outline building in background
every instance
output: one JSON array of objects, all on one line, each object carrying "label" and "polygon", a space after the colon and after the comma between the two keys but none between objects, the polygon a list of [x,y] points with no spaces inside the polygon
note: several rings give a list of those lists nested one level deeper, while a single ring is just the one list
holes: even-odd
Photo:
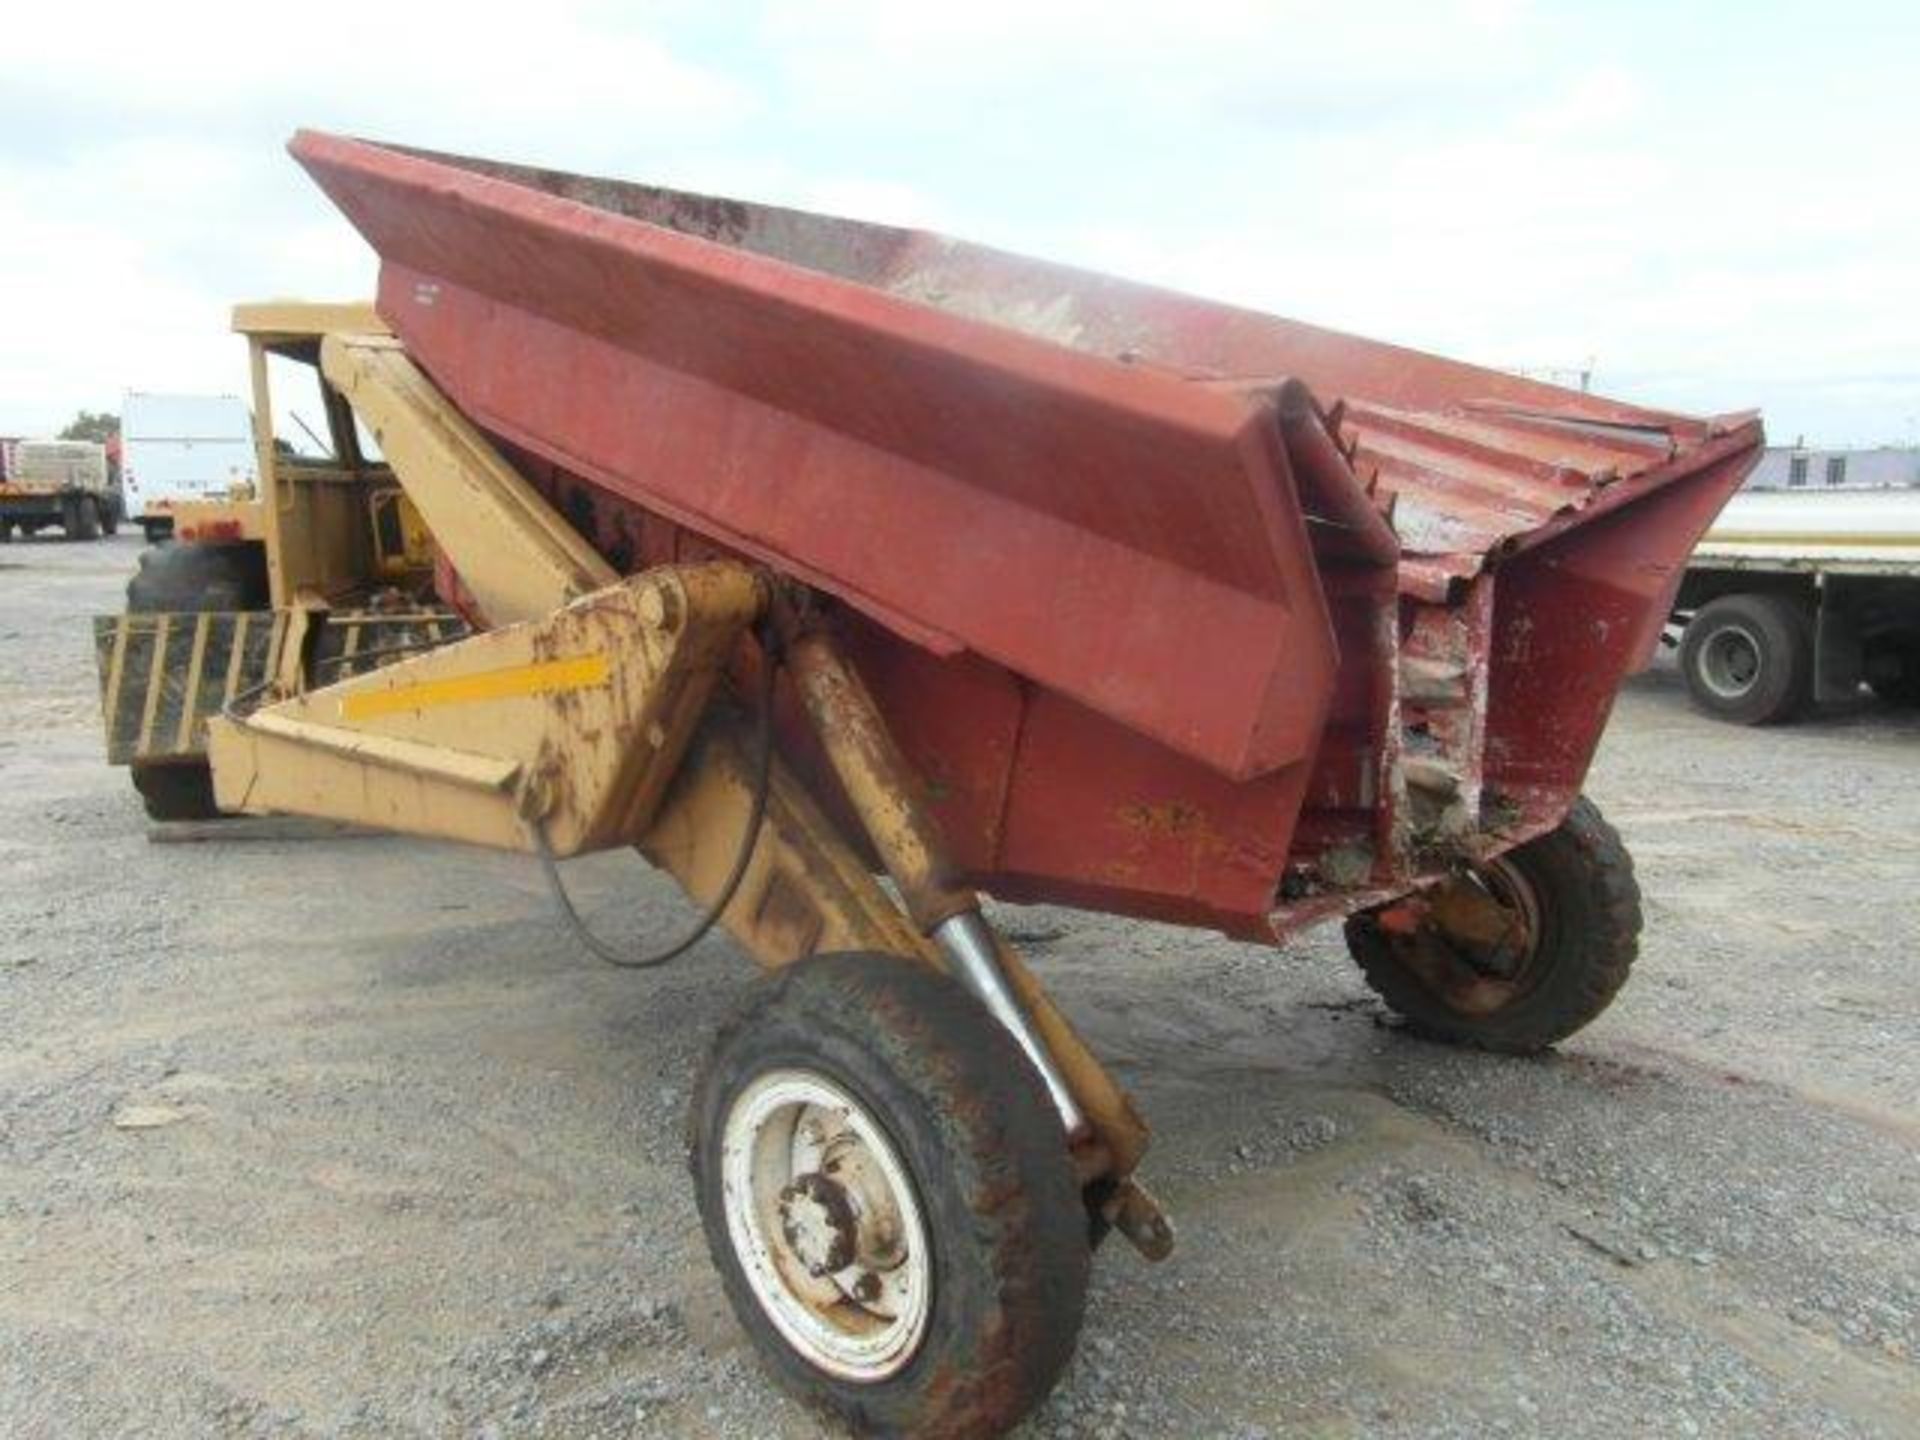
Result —
[{"label": "building in background", "polygon": [[1746,488],[1756,490],[1819,489],[1899,489],[1920,488],[1920,448],[1887,446],[1852,449],[1821,449],[1797,446],[1769,447],[1746,483]]}]

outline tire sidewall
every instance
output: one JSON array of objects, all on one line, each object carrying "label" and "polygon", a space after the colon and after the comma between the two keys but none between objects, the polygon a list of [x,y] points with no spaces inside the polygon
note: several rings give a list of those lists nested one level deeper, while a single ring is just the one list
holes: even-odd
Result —
[{"label": "tire sidewall", "polygon": [[1624,983],[1637,954],[1641,920],[1639,894],[1625,846],[1586,799],[1577,800],[1560,826],[1508,852],[1503,858],[1533,890],[1539,927],[1525,989],[1490,1015],[1456,1011],[1400,953],[1368,912],[1350,917],[1346,930],[1347,943],[1370,985],[1415,1031],[1431,1038],[1505,1053],[1530,1054],[1556,1044],[1601,1014]]},{"label": "tire sidewall", "polygon": [[268,603],[268,583],[264,549],[256,542],[209,544],[170,542],[141,551],[137,571],[127,584],[127,610],[131,613],[182,613],[223,612],[265,609]]},{"label": "tire sidewall", "polygon": [[98,503],[91,495],[83,495],[71,496],[62,504],[62,527],[68,541],[86,541],[99,538],[100,514]]},{"label": "tire sidewall", "polygon": [[1602,930],[1601,901],[1581,860],[1563,832],[1554,831],[1504,857],[1532,889],[1537,900],[1538,928],[1534,949],[1536,969],[1523,993],[1491,1019],[1485,1043],[1503,1048],[1525,1048],[1528,1041],[1578,1002],[1592,958],[1588,952],[1592,938]]},{"label": "tire sidewall", "polygon": [[130,768],[133,784],[150,819],[163,822],[214,820],[224,818],[215,801],[210,768],[203,762],[165,761],[161,762],[135,761]]},{"label": "tire sidewall", "polygon": [[1911,641],[1903,645],[1889,645],[1883,654],[1871,657],[1868,684],[1876,696],[1884,702],[1897,707],[1910,708],[1920,704],[1920,641]]},{"label": "tire sidewall", "polygon": [[[1714,717],[1743,724],[1765,724],[1790,719],[1810,702],[1812,662],[1811,628],[1802,606],[1788,597],[1762,594],[1723,595],[1702,608],[1686,626],[1679,659],[1690,697],[1696,706]],[[1707,658],[1715,638],[1735,630],[1751,640],[1757,653],[1760,671],[1747,691],[1730,696],[1715,690],[1705,677]]]},{"label": "tire sidewall", "polygon": [[[865,1434],[988,1435],[1017,1420],[1053,1384],[1077,1337],[1088,1259],[1084,1220],[1062,1137],[1044,1090],[1010,1039],[981,1010],[982,1036],[1004,1039],[962,1054],[935,1025],[878,995],[893,1013],[878,1018],[850,1012],[843,993],[814,994],[805,972],[812,960],[768,979],[717,1042],[697,1084],[689,1122],[697,1200],[708,1243],[735,1312],[787,1389]],[[812,1070],[847,1090],[884,1130],[915,1187],[931,1252],[934,1293],[926,1331],[913,1358],[895,1375],[868,1385],[843,1381],[817,1370],[793,1350],[766,1314],[732,1246],[719,1163],[700,1163],[701,1154],[718,1157],[730,1101],[759,1075],[780,1069]],[[1079,1248],[1078,1262],[1064,1266],[1071,1295],[1043,1297],[1040,1309],[1057,1312],[1049,1333],[1035,1334],[1020,1316],[1032,1310],[1007,1289],[1025,1269],[1015,1249],[1028,1229],[1066,1207],[1065,1233],[1027,1237],[1052,1250]],[[1030,1090],[1013,1105],[944,1107],[928,1103],[928,1078],[939,1088],[980,1095],[1015,1078]],[[908,990],[950,988],[942,1003],[974,1003],[947,980],[908,961],[881,957],[828,957],[832,961],[861,960],[916,972]],[[1036,1117],[1052,1126],[1058,1174],[1034,1176],[1030,1132]],[[1024,1369],[1034,1383],[1008,1383]],[[1054,1195],[1030,1196],[1036,1181]],[[1059,1301],[1072,1312],[1060,1324]]]}]

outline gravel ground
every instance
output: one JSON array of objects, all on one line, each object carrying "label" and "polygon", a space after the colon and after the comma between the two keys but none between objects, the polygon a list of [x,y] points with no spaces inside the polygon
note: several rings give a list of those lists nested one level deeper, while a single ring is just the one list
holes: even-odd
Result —
[{"label": "gravel ground", "polygon": [[[1528,1062],[1457,1053],[1399,1034],[1374,1007],[1332,933],[1273,952],[1197,934],[1053,911],[1010,918],[1049,939],[1034,960],[1158,1126],[1148,1173],[1182,1228],[1177,1258],[1148,1268],[1119,1246],[1103,1253],[1080,1357],[1026,1436],[1920,1435],[1920,1004],[1914,988],[1920,717],[1869,707],[1785,732],[1745,733],[1692,715],[1670,670],[1656,669],[1623,696],[1591,788],[1638,856],[1650,927],[1637,975],[1613,1010],[1553,1057]],[[582,956],[555,926],[535,867],[518,859],[381,839],[153,845],[124,775],[100,764],[86,615],[113,608],[139,545],[125,537],[93,546],[15,542],[0,555],[0,1339],[0,1435],[815,1437],[818,1427],[765,1382],[720,1299],[696,1225],[679,1137],[693,1061],[748,971],[721,939],[667,972],[612,973]],[[623,856],[575,867],[595,924],[637,937],[669,935],[686,913],[667,884]]]}]

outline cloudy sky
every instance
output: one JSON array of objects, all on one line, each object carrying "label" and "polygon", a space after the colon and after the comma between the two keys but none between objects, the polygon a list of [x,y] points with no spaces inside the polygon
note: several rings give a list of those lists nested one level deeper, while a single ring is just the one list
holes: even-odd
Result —
[{"label": "cloudy sky", "polygon": [[9,11],[0,72],[0,434],[47,432],[80,408],[115,408],[124,389],[243,391],[244,373],[224,315],[235,298],[356,296],[371,291],[374,260],[282,150],[302,125],[918,224],[1509,368],[1594,370],[1597,389],[1690,411],[1764,407],[1774,439],[1850,444],[1920,441],[1920,99],[1913,80],[1920,7],[1909,3],[1566,3],[1490,0],[1335,5],[1284,0],[1045,0],[572,3],[502,6],[339,0],[276,22],[277,6],[184,1],[113,6],[70,0]]}]

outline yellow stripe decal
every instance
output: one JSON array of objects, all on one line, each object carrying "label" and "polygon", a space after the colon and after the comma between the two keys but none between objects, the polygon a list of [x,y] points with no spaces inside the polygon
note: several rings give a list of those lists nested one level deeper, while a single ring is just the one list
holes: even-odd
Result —
[{"label": "yellow stripe decal", "polygon": [[578,690],[607,684],[611,668],[608,656],[603,652],[571,658],[524,665],[349,694],[339,700],[340,717],[350,722],[403,711],[423,710],[440,706]]},{"label": "yellow stripe decal", "polygon": [[1705,543],[1728,543],[1815,547],[1826,545],[1864,547],[1920,546],[1920,537],[1909,533],[1878,534],[1867,532],[1807,532],[1721,531],[1708,532]]}]

